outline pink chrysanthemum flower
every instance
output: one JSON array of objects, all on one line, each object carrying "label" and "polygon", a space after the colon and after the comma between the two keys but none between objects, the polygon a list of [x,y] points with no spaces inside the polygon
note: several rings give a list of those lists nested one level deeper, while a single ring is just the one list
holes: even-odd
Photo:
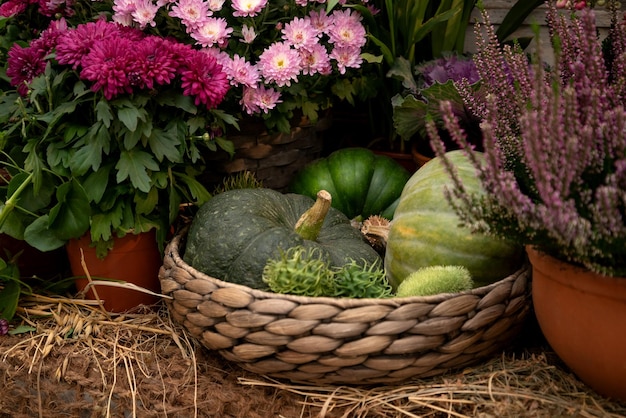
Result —
[{"label": "pink chrysanthemum flower", "polygon": [[221,18],[207,18],[200,27],[190,33],[190,36],[196,40],[198,44],[204,47],[209,47],[215,45],[221,45],[225,43],[233,30],[232,28],[228,27],[225,19]]},{"label": "pink chrysanthemum flower", "polygon": [[258,69],[239,55],[234,55],[232,59],[224,68],[230,81],[231,85],[238,86],[236,85],[241,85],[249,87],[255,87],[260,80],[260,77]]},{"label": "pink chrysanthemum flower", "polygon": [[59,39],[57,47],[56,57],[59,63],[65,65],[72,65],[72,69],[77,69],[84,57],[91,51],[93,44],[99,41],[119,36],[119,28],[116,24],[107,22],[103,20],[99,20],[95,22],[90,22],[79,26],[75,29],[64,32]]},{"label": "pink chrysanthemum flower", "polygon": [[360,48],[364,46],[366,42],[366,33],[365,29],[361,23],[361,16],[358,14],[352,14],[351,10],[333,11],[332,18],[333,20],[328,32],[330,41],[339,47],[355,47]]},{"label": "pink chrysanthemum flower", "polygon": [[221,11],[225,2],[225,0],[208,0],[208,6],[210,11],[216,12]]},{"label": "pink chrysanthemum flower", "polygon": [[360,49],[356,47],[335,47],[330,54],[330,58],[335,60],[340,74],[345,74],[347,68],[359,68],[363,60],[362,59],[360,53]]},{"label": "pink chrysanthemum flower", "polygon": [[291,81],[296,81],[301,69],[300,54],[285,43],[276,43],[271,45],[263,52],[259,58],[258,66],[262,76],[268,83],[275,82],[279,87],[291,85]]},{"label": "pink chrysanthemum flower", "polygon": [[180,19],[183,25],[187,28],[187,32],[192,32],[200,28],[213,13],[210,9],[208,3],[202,0],[178,0],[172,7],[169,15]]},{"label": "pink chrysanthemum flower", "polygon": [[155,18],[157,13],[159,9],[159,6],[154,4],[151,0],[134,0],[135,8],[132,13],[133,21],[137,24],[139,28],[143,30],[148,26],[155,27],[156,25]]},{"label": "pink chrysanthemum flower", "polygon": [[332,67],[330,61],[330,57],[326,49],[323,45],[316,44],[309,48],[300,50],[302,69],[303,74],[308,75],[313,75],[317,73],[323,75],[329,75],[332,71]]},{"label": "pink chrysanthemum flower", "polygon": [[310,21],[311,26],[316,30],[318,34],[327,33],[329,29],[333,22],[333,20],[330,15],[328,15],[322,10],[318,11],[312,10],[306,18]]},{"label": "pink chrysanthemum flower", "polygon": [[177,58],[178,50],[172,46],[174,43],[168,40],[155,36],[150,36],[139,42],[134,43],[139,72],[137,75],[139,87],[152,89],[155,85],[162,85],[169,84],[176,76],[179,65]]},{"label": "pink chrysanthemum flower", "polygon": [[106,99],[110,100],[120,94],[133,92],[130,75],[137,74],[139,69],[139,64],[135,57],[135,42],[123,38],[115,37],[93,42],[90,52],[86,55],[82,61],[83,70],[79,73],[81,78],[92,82],[91,90],[95,92],[101,91]]},{"label": "pink chrysanthemum flower", "polygon": [[238,17],[253,17],[259,14],[267,4],[267,0],[232,0],[231,4],[234,10],[233,16]]},{"label": "pink chrysanthemum flower", "polygon": [[203,104],[209,109],[216,107],[224,98],[229,88],[229,83],[225,74],[215,58],[208,54],[195,50],[189,50],[193,52],[188,57],[186,64],[186,68],[180,71],[181,79],[181,84],[184,95],[195,97],[195,105]]},{"label": "pink chrysanthemum flower", "polygon": [[242,38],[241,41],[247,44],[251,44],[255,39],[257,35],[253,27],[250,27],[244,24],[241,29],[242,34]]},{"label": "pink chrysanthemum flower", "polygon": [[280,97],[280,93],[274,89],[265,87],[260,85],[254,88],[245,87],[243,93],[240,103],[247,114],[251,115],[263,113],[267,113],[274,108],[279,103],[281,103]]},{"label": "pink chrysanthemum flower", "polygon": [[286,43],[297,49],[308,48],[318,43],[318,33],[311,24],[310,19],[303,19],[295,17],[291,22],[287,23],[282,31],[282,39],[286,41]]},{"label": "pink chrysanthemum flower", "polygon": [[46,66],[45,53],[40,49],[30,47],[24,48],[18,44],[14,44],[9,51],[8,54],[6,75],[10,78],[11,85],[16,86],[19,94],[26,97],[28,90],[28,84],[36,77],[43,74]]},{"label": "pink chrysanthemum flower", "polygon": [[67,16],[73,16],[75,12],[73,11],[74,0],[40,0],[38,1],[32,1],[32,3],[38,3],[39,7],[38,12],[43,15],[48,17],[52,17],[56,15]]},{"label": "pink chrysanthemum flower", "polygon": [[134,0],[114,0],[113,7],[112,5],[113,13],[112,20],[117,23],[124,26],[132,26],[134,21],[132,15],[135,9]]}]

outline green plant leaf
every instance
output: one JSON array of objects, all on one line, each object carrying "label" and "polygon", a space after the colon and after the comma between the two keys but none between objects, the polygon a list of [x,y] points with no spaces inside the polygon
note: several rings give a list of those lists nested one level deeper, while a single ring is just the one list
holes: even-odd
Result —
[{"label": "green plant leaf", "polygon": [[41,251],[50,251],[62,247],[66,241],[58,238],[53,231],[48,228],[49,216],[47,214],[38,218],[29,225],[26,228],[24,232],[24,240],[33,247]]},{"label": "green plant leaf", "polygon": [[545,0],[518,0],[509,10],[496,31],[496,35],[499,41],[502,42],[519,28],[523,22],[530,14],[534,10],[541,5],[545,3]]},{"label": "green plant leaf", "polygon": [[165,158],[173,162],[181,162],[183,157],[178,147],[182,143],[178,135],[176,127],[175,126],[167,130],[154,129],[148,140],[149,147],[157,159],[160,163]]},{"label": "green plant leaf", "polygon": [[19,325],[13,329],[8,332],[9,335],[17,335],[26,333],[31,332],[35,332],[36,328],[31,326],[23,325]]},{"label": "green plant leaf", "polygon": [[101,200],[106,190],[108,185],[110,172],[112,167],[111,165],[103,165],[100,169],[89,174],[83,182],[83,188],[87,194],[88,200],[98,204]]},{"label": "green plant leaf", "polygon": [[64,240],[81,237],[90,227],[89,217],[91,210],[88,197],[83,187],[74,178],[72,180],[63,184],[57,188],[56,196],[58,203],[49,211],[49,227],[59,239]]},{"label": "green plant leaf", "polygon": [[154,160],[150,154],[140,150],[134,149],[121,152],[119,160],[115,167],[117,170],[116,183],[120,183],[129,178],[133,186],[143,192],[148,193],[151,186],[150,177],[147,170],[159,171],[159,164]]},{"label": "green plant leaf", "polygon": [[18,304],[20,295],[20,285],[18,281],[13,280],[9,280],[3,283],[4,288],[0,292],[0,318],[6,319],[8,321],[12,319],[17,309]]},{"label": "green plant leaf", "polygon": [[136,107],[132,106],[126,106],[120,108],[117,112],[117,117],[125,126],[129,131],[136,131],[137,127],[140,117],[140,111]]},{"label": "green plant leaf", "polygon": [[428,111],[428,107],[427,103],[414,97],[412,94],[403,98],[395,97],[393,104],[393,117],[394,127],[402,139],[407,140],[419,131],[423,124]]},{"label": "green plant leaf", "polygon": [[149,214],[154,211],[158,203],[158,190],[154,187],[146,194],[142,194],[136,193],[134,199],[135,205],[135,212],[138,214]]},{"label": "green plant leaf", "polygon": [[211,198],[211,195],[205,187],[201,183],[191,176],[181,173],[177,172],[173,174],[182,181],[191,194],[191,196],[195,199],[195,203],[199,206],[203,204]]},{"label": "green plant leaf", "polygon": [[392,77],[401,81],[404,88],[414,93],[417,91],[417,84],[413,75],[413,71],[411,62],[403,57],[398,57],[393,63],[387,75],[387,76]]}]

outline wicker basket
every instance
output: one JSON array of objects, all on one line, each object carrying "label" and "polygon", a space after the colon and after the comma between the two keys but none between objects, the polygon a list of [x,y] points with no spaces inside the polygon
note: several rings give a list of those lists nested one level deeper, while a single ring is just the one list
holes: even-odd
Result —
[{"label": "wicker basket", "polygon": [[479,362],[505,347],[519,332],[530,309],[530,271],[527,266],[494,284],[461,293],[419,297],[381,299],[317,298],[271,293],[219,280],[198,271],[181,259],[186,231],[175,235],[165,251],[164,263],[159,274],[163,294],[173,297],[167,302],[171,315],[208,349],[217,350],[224,357],[255,373],[294,382],[321,384],[362,384],[399,382],[415,377],[428,377]]},{"label": "wicker basket", "polygon": [[285,191],[293,175],[307,164],[320,157],[324,147],[324,138],[323,134],[332,124],[331,116],[324,116],[315,124],[311,124],[305,117],[298,123],[294,123],[290,133],[268,134],[262,122],[254,120],[244,120],[241,124],[241,132],[227,136],[233,142],[235,149],[235,155],[231,158],[225,151],[210,152],[204,156],[208,166],[206,173],[201,177],[201,181],[209,187],[221,184],[224,178],[237,172],[248,171],[254,173],[256,179],[262,182],[264,187],[281,191]]}]

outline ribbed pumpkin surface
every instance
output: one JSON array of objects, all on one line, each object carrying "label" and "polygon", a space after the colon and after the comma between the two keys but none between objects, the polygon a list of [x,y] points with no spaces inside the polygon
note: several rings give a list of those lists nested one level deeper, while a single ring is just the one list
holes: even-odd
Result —
[{"label": "ribbed pumpkin surface", "polygon": [[[403,189],[389,234],[385,257],[385,266],[388,277],[393,286],[397,285],[412,272],[422,267],[434,265],[463,265],[469,269],[476,286],[480,286],[502,279],[520,267],[522,247],[482,234],[472,233],[469,229],[459,226],[460,220],[444,196],[444,188],[451,187],[451,181],[439,158],[435,158],[418,170],[409,180]],[[460,150],[447,153],[449,158],[455,166],[462,181],[468,192],[481,192],[481,187],[473,167]]]},{"label": "ribbed pumpkin surface", "polygon": [[277,256],[280,249],[286,250],[297,245],[314,246],[320,249],[333,266],[342,266],[352,259],[359,263],[365,260],[371,263],[379,259],[378,255],[363,239],[359,231],[352,227],[347,217],[331,207],[316,241],[305,240],[294,231],[295,226],[301,215],[313,205],[314,201],[310,197],[294,194],[282,194],[270,189],[243,189],[228,191],[215,196],[202,206],[193,220],[188,237],[187,248],[184,258],[186,262],[196,269],[219,279],[245,285],[253,288],[262,289],[266,287],[262,280],[262,271],[269,258]]}]

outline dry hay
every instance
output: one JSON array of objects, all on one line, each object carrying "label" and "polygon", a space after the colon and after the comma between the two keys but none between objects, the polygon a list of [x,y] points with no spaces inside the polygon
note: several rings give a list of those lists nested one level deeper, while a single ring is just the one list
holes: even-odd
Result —
[{"label": "dry hay", "polygon": [[20,336],[0,337],[0,370],[3,390],[0,399],[0,417],[177,417],[261,418],[338,417],[543,417],[566,416],[591,417],[626,417],[626,406],[600,397],[574,377],[545,346],[532,346],[507,352],[477,367],[426,380],[414,380],[400,386],[369,387],[323,387],[285,384],[246,372],[188,338],[182,328],[172,323],[166,310],[160,304],[152,310],[131,314],[109,314],[85,301],[35,296],[21,303],[20,314],[24,323],[37,327],[37,332]]}]

